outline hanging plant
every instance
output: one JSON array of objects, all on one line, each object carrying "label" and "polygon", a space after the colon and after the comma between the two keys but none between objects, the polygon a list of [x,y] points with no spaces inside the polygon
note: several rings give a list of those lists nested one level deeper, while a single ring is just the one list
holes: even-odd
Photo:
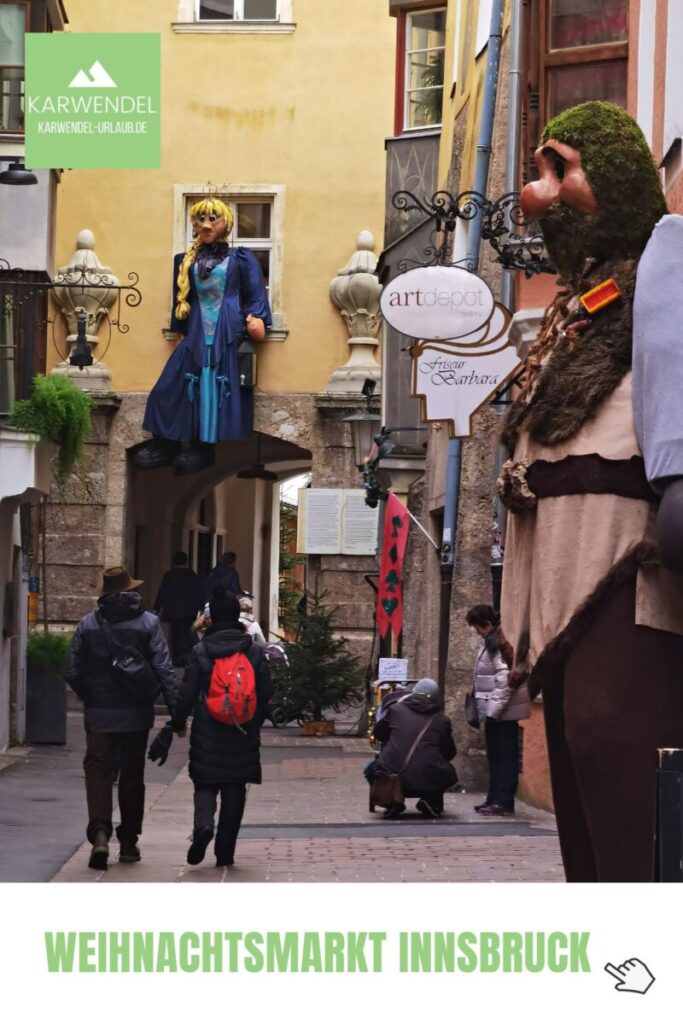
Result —
[{"label": "hanging plant", "polygon": [[30,399],[20,400],[15,404],[10,420],[11,424],[19,429],[39,435],[41,439],[53,442],[58,448],[57,474],[58,482],[63,483],[77,464],[83,459],[86,443],[92,428],[91,414],[93,405],[91,395],[75,386],[67,377],[55,375],[47,377],[38,375],[34,379],[32,393]]}]

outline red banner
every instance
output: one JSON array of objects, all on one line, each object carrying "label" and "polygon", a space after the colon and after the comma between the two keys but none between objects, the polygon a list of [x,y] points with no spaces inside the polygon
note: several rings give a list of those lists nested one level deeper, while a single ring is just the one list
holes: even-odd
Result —
[{"label": "red banner", "polygon": [[385,510],[376,619],[380,634],[384,638],[390,628],[396,638],[401,634],[403,623],[403,564],[408,537],[409,516],[405,508],[393,493],[389,492]]}]

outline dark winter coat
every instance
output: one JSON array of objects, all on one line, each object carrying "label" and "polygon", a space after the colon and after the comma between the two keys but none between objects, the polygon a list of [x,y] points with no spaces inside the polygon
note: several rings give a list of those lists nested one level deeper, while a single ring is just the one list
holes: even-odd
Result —
[{"label": "dark winter coat", "polygon": [[395,773],[399,771],[414,741],[425,722],[425,716],[431,717],[431,721],[420,741],[407,767],[401,774],[405,795],[419,795],[424,793],[443,792],[456,783],[457,777],[454,766],[450,763],[456,752],[450,720],[441,710],[441,705],[434,699],[411,693],[390,705],[385,716],[375,727],[374,736],[382,745],[376,764],[377,770]]},{"label": "dark winter coat", "polygon": [[210,601],[214,587],[221,586],[228,592],[233,594],[238,597],[244,594],[240,581],[238,572],[234,566],[223,562],[219,562],[212,571],[208,579],[208,591],[205,599]]},{"label": "dark winter coat", "polygon": [[[154,704],[138,704],[126,684],[112,666],[112,655],[93,611],[80,620],[71,644],[64,678],[84,704],[84,721],[86,732],[132,732],[150,730],[154,722]],[[172,712],[177,696],[177,683],[167,644],[157,616],[145,610],[141,596],[134,591],[103,596],[98,603],[98,610],[110,625],[118,643],[135,647],[147,658],[157,677],[168,709]]]},{"label": "dark winter coat", "polygon": [[[191,651],[173,719],[174,730],[183,728],[190,713],[194,714],[190,740],[189,775],[198,784],[261,783],[260,744],[260,730],[272,692],[272,687],[267,660],[261,648],[253,642],[251,637],[239,629],[224,629],[211,627],[202,641]],[[254,719],[242,725],[243,732],[235,726],[222,723],[212,717],[206,706],[206,701],[214,660],[243,650],[253,667],[256,679],[257,710]]]},{"label": "dark winter coat", "polygon": [[199,576],[192,570],[186,567],[175,567],[164,574],[154,605],[154,611],[160,614],[162,621],[170,621],[180,619],[194,619],[202,606],[202,589]]}]

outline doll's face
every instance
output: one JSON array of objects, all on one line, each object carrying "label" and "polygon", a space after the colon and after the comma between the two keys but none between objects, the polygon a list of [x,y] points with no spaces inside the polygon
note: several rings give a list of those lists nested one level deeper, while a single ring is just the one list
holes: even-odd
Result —
[{"label": "doll's face", "polygon": [[200,240],[202,244],[212,244],[225,238],[227,234],[227,226],[225,217],[221,216],[215,213],[200,213],[193,219],[193,228],[196,235]]}]

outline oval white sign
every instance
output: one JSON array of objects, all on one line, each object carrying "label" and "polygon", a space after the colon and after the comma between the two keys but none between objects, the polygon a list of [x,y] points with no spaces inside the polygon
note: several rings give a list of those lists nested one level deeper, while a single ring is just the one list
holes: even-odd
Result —
[{"label": "oval white sign", "polygon": [[398,276],[385,287],[381,296],[380,305],[383,316],[390,325],[405,335],[418,339],[440,340],[462,338],[482,328],[490,320],[496,303],[490,288],[482,278],[461,268],[449,266],[433,266],[416,268]]}]

